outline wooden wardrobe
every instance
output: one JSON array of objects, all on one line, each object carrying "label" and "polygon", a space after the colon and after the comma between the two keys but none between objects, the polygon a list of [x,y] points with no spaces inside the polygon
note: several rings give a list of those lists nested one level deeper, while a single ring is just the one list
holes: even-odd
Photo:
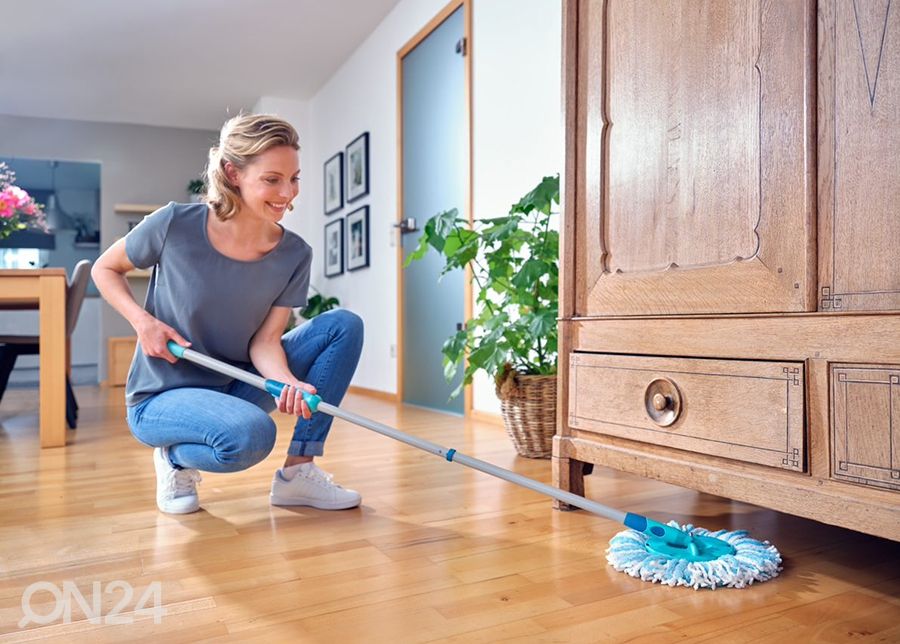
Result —
[{"label": "wooden wardrobe", "polygon": [[564,92],[566,139],[561,254],[559,431],[554,441],[553,474],[557,486],[582,494],[584,476],[597,464],[900,541],[900,7],[878,0],[569,0],[564,2]]}]

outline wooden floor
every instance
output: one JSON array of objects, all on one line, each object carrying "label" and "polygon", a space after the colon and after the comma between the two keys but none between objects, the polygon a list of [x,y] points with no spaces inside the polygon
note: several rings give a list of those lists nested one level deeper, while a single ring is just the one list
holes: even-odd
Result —
[{"label": "wooden floor", "polygon": [[[76,392],[81,406],[81,423],[69,447],[39,450],[35,390],[8,391],[0,415],[0,639],[15,641],[47,637],[66,642],[160,641],[361,642],[585,642],[762,641],[787,642],[900,641],[900,544],[599,468],[587,481],[587,496],[619,508],[714,529],[743,527],[778,546],[786,560],[785,570],[777,580],[742,590],[697,591],[664,587],[636,580],[605,566],[604,548],[620,526],[583,512],[564,513],[552,510],[549,499],[337,420],[321,465],[364,496],[361,509],[337,512],[269,507],[268,487],[290,438],[290,418],[280,417],[277,450],[263,463],[239,474],[205,474],[200,489],[202,512],[177,518],[156,511],[151,451],[132,439],[125,423],[121,389],[82,388]],[[517,458],[502,428],[351,395],[343,407],[548,483],[550,462]],[[20,627],[25,589],[39,581],[62,587],[65,580],[73,581],[90,606],[93,582],[98,582],[105,617],[123,600],[118,616],[131,624],[91,624],[76,604],[68,624],[62,616],[50,624]],[[166,613],[158,623],[133,611],[139,595],[157,581]],[[33,592],[28,605],[36,615],[52,615],[56,602],[48,591]],[[122,586],[106,587],[119,579],[136,592],[128,599]]]}]

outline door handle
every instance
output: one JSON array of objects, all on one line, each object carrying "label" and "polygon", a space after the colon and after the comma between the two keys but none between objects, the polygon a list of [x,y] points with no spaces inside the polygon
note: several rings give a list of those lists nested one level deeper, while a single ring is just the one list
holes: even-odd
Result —
[{"label": "door handle", "polygon": [[408,217],[410,218],[405,218],[393,224],[394,229],[399,227],[401,234],[405,234],[417,231],[418,229],[416,219],[412,217]]}]

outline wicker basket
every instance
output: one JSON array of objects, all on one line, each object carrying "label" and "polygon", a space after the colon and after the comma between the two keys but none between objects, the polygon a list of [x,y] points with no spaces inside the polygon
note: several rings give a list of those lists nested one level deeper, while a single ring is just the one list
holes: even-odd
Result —
[{"label": "wicker basket", "polygon": [[511,373],[496,390],[501,402],[501,410],[506,430],[518,453],[523,456],[531,458],[550,458],[552,451],[552,440],[556,431],[557,375],[542,376]]}]

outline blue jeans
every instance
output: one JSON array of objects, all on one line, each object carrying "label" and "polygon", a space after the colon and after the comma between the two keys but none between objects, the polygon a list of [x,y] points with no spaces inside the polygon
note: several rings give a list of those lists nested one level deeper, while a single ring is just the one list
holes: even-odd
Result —
[{"label": "blue jeans", "polygon": [[[275,446],[276,425],[269,415],[276,407],[276,400],[269,394],[236,380],[229,385],[217,388],[178,388],[160,392],[127,409],[127,420],[133,434],[140,442],[153,447],[168,447],[170,460],[176,467],[191,468],[212,472],[231,472],[243,470],[263,460]],[[339,406],[355,371],[363,345],[363,322],[357,315],[338,308],[322,314],[285,334],[282,341],[290,370],[300,380],[315,386],[323,401]],[[298,416],[288,455],[309,456],[321,455],[333,418],[325,413],[314,413],[309,420]]]}]

